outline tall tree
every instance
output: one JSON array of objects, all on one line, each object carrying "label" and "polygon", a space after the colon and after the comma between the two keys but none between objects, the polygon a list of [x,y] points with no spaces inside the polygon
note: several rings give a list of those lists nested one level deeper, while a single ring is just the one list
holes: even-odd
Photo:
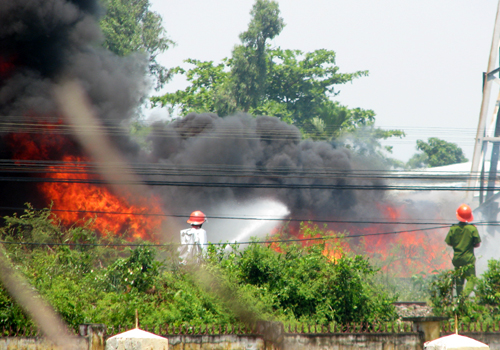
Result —
[{"label": "tall tree", "polygon": [[[351,73],[341,73],[335,61],[335,51],[323,49],[305,53],[299,50],[285,50],[278,48],[271,49],[266,42],[278,35],[284,27],[283,19],[279,15],[278,5],[275,1],[265,0],[256,0],[251,12],[252,17],[247,31],[239,35],[242,43],[234,48],[231,58],[225,58],[218,64],[189,59],[185,61],[194,64],[193,68],[186,70],[180,67],[174,68],[172,72],[185,75],[190,84],[186,89],[152,98],[152,103],[168,107],[172,113],[177,108],[182,116],[192,112],[213,112],[225,117],[240,110],[255,115],[267,115],[277,117],[300,128],[304,136],[315,139],[330,140],[363,127],[376,139],[385,139],[392,136],[405,136],[401,130],[384,131],[374,127],[375,113],[371,110],[365,110],[358,108],[351,109],[332,100],[339,92],[337,86],[368,75],[368,71],[358,71]],[[380,146],[375,139],[374,145]]]},{"label": "tall tree", "polygon": [[158,63],[157,56],[167,50],[174,42],[166,36],[166,31],[162,25],[162,19],[160,15],[150,10],[150,5],[149,0],[102,0],[104,6],[106,10],[106,15],[102,18],[100,23],[105,39],[104,46],[114,53],[120,56],[126,56],[135,52],[141,52],[147,54],[149,59],[149,71],[156,81],[156,88],[159,89],[167,82],[170,77],[170,70]]},{"label": "tall tree", "polygon": [[462,149],[455,144],[435,137],[428,138],[428,142],[421,140],[417,140],[417,149],[424,152],[428,158],[427,162],[430,167],[442,166],[447,165],[466,162],[469,160],[464,156]]},{"label": "tall tree", "polygon": [[269,63],[266,42],[280,34],[284,26],[284,21],[279,15],[280,13],[278,5],[275,1],[263,0],[257,0],[254,5],[250,13],[252,18],[247,31],[240,34],[240,38],[242,45],[236,46],[232,53],[231,86],[231,90],[238,106],[246,112],[251,108],[257,106],[266,89],[268,65]]}]

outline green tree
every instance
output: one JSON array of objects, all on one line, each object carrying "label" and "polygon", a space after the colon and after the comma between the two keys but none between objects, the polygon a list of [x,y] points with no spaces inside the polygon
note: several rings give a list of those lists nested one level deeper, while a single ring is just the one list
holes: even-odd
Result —
[{"label": "green tree", "polygon": [[406,168],[413,169],[421,168],[425,168],[429,167],[428,161],[429,157],[426,153],[415,153],[408,161],[406,164]]},{"label": "green tree", "polygon": [[[189,84],[186,89],[151,98],[152,102],[168,108],[172,115],[177,109],[182,116],[192,112],[212,112],[224,117],[240,110],[255,115],[267,115],[277,117],[300,128],[304,137],[319,140],[330,140],[362,128],[366,128],[364,135],[370,133],[370,140],[385,139],[392,136],[403,137],[404,133],[400,130],[382,130],[374,127],[375,114],[372,110],[352,109],[332,100],[339,92],[337,86],[368,75],[368,71],[359,71],[352,73],[341,73],[335,62],[335,51],[322,49],[304,53],[299,50],[284,50],[280,48],[270,48],[266,41],[278,35],[284,26],[283,19],[279,17],[279,8],[275,1],[257,0],[251,12],[252,19],[247,30],[240,35],[242,44],[235,47],[231,58],[225,58],[218,64],[189,59],[185,61],[195,66],[187,70],[177,67],[173,69],[173,73],[185,75]],[[368,141],[373,145],[382,146],[377,142]]]},{"label": "green tree", "polygon": [[150,10],[150,5],[149,0],[102,0],[104,6],[106,10],[106,14],[101,20],[100,25],[105,39],[103,45],[111,51],[119,56],[126,56],[136,52],[141,52],[147,54],[149,59],[149,70],[151,74],[156,80],[156,88],[159,89],[168,81],[171,75],[169,70],[157,62],[157,56],[167,50],[174,42],[166,37],[166,31],[162,25],[162,19],[160,15]]},{"label": "green tree", "polygon": [[462,149],[455,144],[439,139],[440,138],[430,137],[427,142],[421,140],[417,140],[417,149],[424,152],[428,158],[428,163],[430,167],[442,166],[452,164],[467,162],[468,160],[464,155]]},{"label": "green tree", "polygon": [[264,94],[268,82],[267,75],[269,62],[266,42],[279,35],[284,26],[283,20],[279,15],[280,13],[278,5],[275,1],[263,0],[257,0],[254,5],[250,13],[252,18],[247,31],[240,34],[241,45],[235,47],[232,54],[230,84],[230,88],[237,104],[245,113],[252,107],[256,107]]}]

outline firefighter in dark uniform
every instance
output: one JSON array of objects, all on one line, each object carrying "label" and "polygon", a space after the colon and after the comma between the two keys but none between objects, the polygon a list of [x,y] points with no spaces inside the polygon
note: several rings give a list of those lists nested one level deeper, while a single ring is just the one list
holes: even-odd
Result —
[{"label": "firefighter in dark uniform", "polygon": [[[462,204],[457,210],[456,215],[460,223],[452,225],[446,237],[445,241],[449,246],[453,247],[454,253],[452,262],[456,270],[457,268],[470,265],[469,267],[465,272],[464,278],[457,279],[456,284],[456,288],[457,296],[462,294],[462,290],[465,296],[467,296],[471,293],[474,287],[476,273],[475,270],[475,263],[476,259],[474,255],[474,249],[480,246],[481,239],[480,239],[477,228],[470,223],[473,219],[472,210],[468,205]],[[464,290],[464,281],[465,279],[468,281]]]}]

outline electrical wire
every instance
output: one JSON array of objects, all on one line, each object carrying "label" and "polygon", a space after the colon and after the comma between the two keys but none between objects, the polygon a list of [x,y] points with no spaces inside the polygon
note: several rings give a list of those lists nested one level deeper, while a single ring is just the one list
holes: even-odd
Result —
[{"label": "electrical wire", "polygon": [[[389,235],[413,232],[419,232],[444,228],[449,227],[446,225],[437,226],[428,228],[398,231],[364,234],[344,235],[333,235],[317,237],[300,238],[292,239],[283,239],[259,241],[231,242],[206,243],[205,246],[214,245],[218,246],[225,245],[236,245],[259,244],[268,244],[283,243],[298,242],[317,241],[335,239],[343,239],[365,237],[372,236]],[[180,246],[180,243],[111,243],[72,243],[68,242],[64,243],[58,242],[32,242],[0,241],[0,244],[13,245],[38,246],[79,246],[83,247],[87,246],[94,247],[102,246],[113,247],[155,247]],[[199,245],[196,243],[184,244],[187,245]]]},{"label": "electrical wire", "polygon": [[[225,188],[241,188],[264,189],[283,189],[298,190],[302,189],[319,190],[364,190],[387,191],[478,191],[485,189],[478,186],[424,186],[420,185],[410,186],[400,186],[379,184],[373,185],[343,184],[312,184],[290,183],[239,183],[217,182],[198,182],[176,181],[159,181],[146,179],[142,181],[116,181],[115,184],[132,185],[145,184],[151,186],[186,187]],[[0,176],[0,182],[44,183],[77,184],[107,184],[107,182],[101,179],[89,179],[82,178],[71,179],[49,178],[25,177],[10,177]]]},{"label": "electrical wire", "polygon": [[[307,123],[297,123],[293,125],[283,125],[279,128],[254,129],[248,128],[244,125],[235,126],[221,125],[195,126],[191,125],[187,128],[180,126],[175,127],[169,126],[162,128],[149,127],[149,138],[192,137],[211,139],[230,138],[265,141],[280,141],[294,139],[300,140],[301,136],[298,127],[322,140],[329,140],[339,129],[341,125],[327,125],[320,131]],[[62,135],[71,135],[73,132],[71,127],[61,122],[55,117],[50,118],[22,116],[6,116],[0,124],[0,132],[7,133],[41,134]],[[432,132],[451,137],[461,144],[473,144],[477,130],[470,128],[427,127],[395,126],[378,126],[377,129],[388,130],[399,130],[404,129],[412,137],[398,138],[391,138],[391,143],[414,143],[420,134],[425,138]],[[130,130],[120,125],[107,124],[96,127],[88,126],[82,131],[88,133],[102,133],[111,136],[130,135]]]},{"label": "electrical wire", "polygon": [[[333,223],[340,224],[369,225],[406,225],[410,226],[423,225],[440,225],[447,227],[457,223],[454,221],[430,221],[422,219],[426,221],[414,221],[419,219],[412,218],[411,221],[403,221],[399,220],[395,221],[365,220],[348,220],[326,219],[295,218],[291,217],[270,217],[262,216],[258,217],[252,216],[230,216],[210,215],[209,220],[227,220],[250,221],[266,221],[289,222]],[[32,208],[37,211],[46,210],[53,212],[65,212],[83,214],[121,215],[147,216],[162,217],[185,218],[189,217],[190,213],[180,214],[148,213],[120,212],[108,211],[84,210],[53,209],[40,209]],[[500,221],[478,221],[474,222],[474,226],[500,226]],[[0,207],[0,210],[16,211],[21,210],[26,210],[26,208],[16,207]]]},{"label": "electrical wire", "polygon": [[[314,168],[300,169],[289,167],[278,167],[260,168],[226,165],[168,166],[141,163],[126,167],[116,166],[114,170],[121,174],[128,172],[140,175],[146,178],[140,182],[155,186],[184,186],[264,188],[326,189],[407,190],[415,191],[422,190],[436,190],[440,191],[451,190],[463,191],[468,190],[477,190],[477,187],[466,187],[456,182],[466,182],[480,177],[480,173],[456,172],[403,171],[345,170],[322,168]],[[0,172],[33,175],[38,176],[0,176],[0,182],[43,182],[103,184],[107,182],[99,178],[98,164],[93,162],[80,162],[17,160],[0,159]],[[352,179],[369,180],[390,180],[407,182],[428,180],[443,183],[453,182],[454,186],[416,185],[398,185],[383,183],[375,185],[362,185],[349,183]],[[169,179],[192,177],[199,177],[224,178],[222,182],[198,181],[178,181],[154,180],[158,176]],[[238,181],[230,182],[227,178],[232,179],[244,178],[249,179],[265,179],[266,183]],[[321,180],[321,182],[305,183],[294,183],[287,180]],[[274,180],[286,180],[281,182],[268,183]]]}]

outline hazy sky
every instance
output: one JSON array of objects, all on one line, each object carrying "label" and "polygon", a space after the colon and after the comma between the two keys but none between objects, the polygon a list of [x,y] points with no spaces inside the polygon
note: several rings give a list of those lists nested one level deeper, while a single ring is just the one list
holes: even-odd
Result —
[{"label": "hazy sky", "polygon": [[[358,70],[370,70],[370,75],[340,87],[341,92],[335,99],[348,106],[375,110],[378,127],[403,129],[408,135],[403,139],[389,142],[394,148],[394,157],[405,161],[415,153],[416,140],[435,136],[458,144],[471,160],[481,101],[482,72],[486,70],[498,0],[308,0],[282,0],[278,3],[287,27],[271,44],[282,48],[309,51],[322,48],[336,51],[340,72],[352,72]],[[186,58],[218,61],[230,55],[234,45],[239,43],[238,35],[247,28],[254,0],[151,0],[152,9],[162,15],[169,37],[178,44],[166,52],[159,61],[167,67],[182,65]],[[184,88],[185,82],[181,79],[174,79],[164,91],[173,91]]]}]

